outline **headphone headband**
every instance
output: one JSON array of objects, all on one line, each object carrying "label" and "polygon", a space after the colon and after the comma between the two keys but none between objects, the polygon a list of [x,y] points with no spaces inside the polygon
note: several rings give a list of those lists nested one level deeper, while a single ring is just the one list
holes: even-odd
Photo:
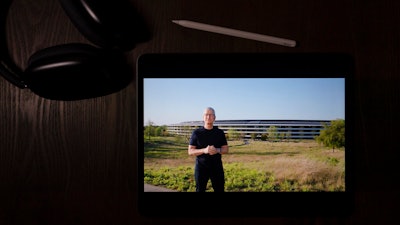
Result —
[{"label": "headphone headband", "polygon": [[0,58],[0,74],[11,83],[15,85],[20,88],[24,88],[27,87],[20,76],[22,72],[12,61],[8,51],[7,45],[6,34],[6,24],[9,8],[11,6],[12,0],[5,0],[0,2]]},{"label": "headphone headband", "polygon": [[72,43],[50,47],[39,51],[31,56],[28,63],[28,67],[24,70],[20,69],[10,57],[7,45],[6,30],[6,23],[12,0],[1,0],[0,5],[0,73],[6,80],[20,88],[28,88],[38,95],[49,99],[66,100],[75,100],[106,95],[121,89],[129,83],[132,78],[132,72],[127,66],[127,62],[122,56],[124,52],[132,50],[137,43],[147,41],[150,36],[143,22],[127,0],[110,1],[106,0],[59,0],[63,9],[72,22],[83,35],[97,47],[85,44]]},{"label": "headphone headband", "polygon": [[143,21],[135,11],[128,0],[120,0],[116,1],[104,0],[59,0],[63,9],[75,26],[88,40],[97,45],[104,48],[117,49],[124,51],[128,51],[133,49],[137,43],[144,41],[148,38],[148,34],[146,34]]}]

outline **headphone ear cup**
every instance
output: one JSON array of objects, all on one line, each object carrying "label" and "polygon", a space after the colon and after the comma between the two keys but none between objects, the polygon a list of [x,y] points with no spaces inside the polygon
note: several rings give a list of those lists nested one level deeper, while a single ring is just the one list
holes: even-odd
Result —
[{"label": "headphone ear cup", "polygon": [[148,39],[149,35],[142,20],[127,0],[110,1],[108,0],[60,0],[61,5],[64,10],[78,30],[91,42],[101,47],[108,48],[126,50],[130,50],[135,47],[136,43],[144,41]]},{"label": "headphone ear cup", "polygon": [[32,55],[29,59],[27,69],[23,72],[24,79],[31,90],[40,96],[51,99],[60,100],[75,100],[96,97],[106,95],[118,91],[127,85],[132,79],[129,69],[121,53],[100,49],[89,45],[75,43],[77,44],[68,44],[55,46],[43,49]]}]

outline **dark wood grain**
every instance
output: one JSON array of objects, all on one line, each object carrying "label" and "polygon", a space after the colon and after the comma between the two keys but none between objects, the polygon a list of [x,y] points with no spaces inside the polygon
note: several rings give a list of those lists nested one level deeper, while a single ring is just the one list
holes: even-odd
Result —
[{"label": "dark wood grain", "polygon": [[[315,0],[297,1],[230,0],[212,1],[207,0],[195,1],[173,0],[167,1],[145,0],[141,1],[131,0],[144,18],[152,34],[151,40],[140,44],[126,55],[134,71],[138,55],[145,53],[190,52],[344,52],[354,56],[356,67],[354,94],[356,173],[356,209],[349,218],[248,218],[190,219],[172,218],[168,220],[140,217],[137,211],[136,202],[136,127],[136,108],[135,81],[118,93],[92,99],[68,102],[47,100],[37,96],[27,89],[19,89],[0,77],[0,224],[214,224],[395,224],[399,222],[399,191],[398,158],[399,96],[400,8],[399,1],[367,1],[355,0],[319,1]],[[55,0],[14,0],[7,22],[7,36],[9,51],[18,66],[25,68],[28,57],[34,52],[48,46],[71,42],[89,43],[74,27]],[[186,19],[293,39],[299,42],[298,48],[290,48],[183,28],[171,23],[171,19]]]}]

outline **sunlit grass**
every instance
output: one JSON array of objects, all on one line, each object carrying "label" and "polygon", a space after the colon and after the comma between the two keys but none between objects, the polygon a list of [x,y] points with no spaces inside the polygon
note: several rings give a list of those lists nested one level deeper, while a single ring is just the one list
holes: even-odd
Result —
[{"label": "sunlit grass", "polygon": [[[276,142],[250,141],[248,145],[241,141],[229,141],[230,154],[222,155],[226,177],[226,191],[321,191],[344,191],[345,183],[344,149],[334,150],[321,146],[313,140],[306,140],[302,141]],[[187,143],[172,137],[153,138],[145,142],[144,157],[144,179],[146,183],[164,186],[180,191],[194,191],[194,181],[193,172],[195,158],[187,155]],[[212,191],[210,183],[207,190]]]}]

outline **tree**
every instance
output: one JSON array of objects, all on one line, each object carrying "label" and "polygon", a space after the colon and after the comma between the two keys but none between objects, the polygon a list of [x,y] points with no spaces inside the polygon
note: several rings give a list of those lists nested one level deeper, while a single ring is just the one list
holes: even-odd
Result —
[{"label": "tree", "polygon": [[286,132],[285,133],[285,139],[289,141],[291,138],[291,133],[292,132],[288,131]]},{"label": "tree", "polygon": [[276,126],[270,126],[267,130],[268,135],[268,139],[272,141],[273,141],[277,140],[279,136],[278,135],[278,130]]},{"label": "tree", "polygon": [[184,126],[182,131],[183,133],[184,139],[185,137],[186,142],[189,142],[193,129],[189,126]]},{"label": "tree", "polygon": [[233,129],[229,129],[227,132],[228,134],[228,138],[231,140],[239,140],[240,138],[240,133],[237,131]]},{"label": "tree", "polygon": [[261,133],[260,140],[263,141],[267,141],[269,136],[268,137],[268,133],[263,133],[262,135]]},{"label": "tree", "polygon": [[150,140],[150,138],[153,134],[154,136],[154,125],[153,127],[154,123],[150,120],[147,122],[147,126],[145,126],[144,134],[148,137],[148,140]]},{"label": "tree", "polygon": [[324,128],[325,129],[321,130],[320,135],[316,137],[316,141],[323,144],[324,146],[328,147],[332,147],[332,151],[334,152],[334,149],[337,148],[344,147],[345,145],[345,120],[341,119],[339,119],[331,121],[330,125],[326,124],[324,124]]},{"label": "tree", "polygon": [[286,135],[284,132],[280,132],[282,133],[279,133],[279,139],[282,141],[285,139]]},{"label": "tree", "polygon": [[159,126],[155,128],[155,136],[165,136],[167,127],[165,126]]}]

